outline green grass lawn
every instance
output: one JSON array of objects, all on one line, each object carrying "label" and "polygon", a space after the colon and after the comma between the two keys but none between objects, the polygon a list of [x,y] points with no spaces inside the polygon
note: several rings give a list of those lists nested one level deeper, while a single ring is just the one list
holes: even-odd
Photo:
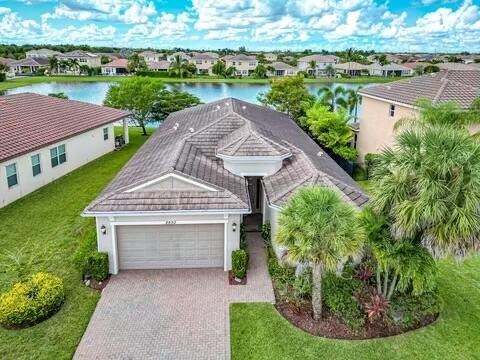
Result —
[{"label": "green grass lawn", "polygon": [[70,359],[83,334],[100,296],[97,291],[85,288],[81,280],[81,275],[73,266],[72,261],[73,255],[81,239],[94,228],[94,220],[90,218],[82,218],[80,214],[87,204],[97,196],[101,190],[145,141],[146,137],[141,136],[138,128],[130,129],[130,144],[121,151],[110,153],[92,162],[0,210],[0,292],[8,289],[17,278],[17,272],[7,266],[12,263],[4,257],[9,251],[17,256],[22,270],[26,274],[42,271],[50,272],[62,278],[66,289],[66,301],[60,311],[51,318],[33,327],[21,330],[10,330],[0,329],[0,359]]},{"label": "green grass lawn", "polygon": [[[124,80],[128,77],[122,76],[71,76],[43,76],[22,78],[0,82],[0,91],[23,86],[47,82],[119,82]],[[166,83],[221,83],[260,84],[269,83],[270,79],[241,78],[237,79],[230,79],[211,77],[183,78],[185,79],[165,77],[167,78],[157,78]],[[397,77],[392,77],[388,78],[384,77],[370,76],[372,77],[344,78],[329,78],[305,79],[305,83],[329,83],[333,82],[340,83],[356,83],[360,84],[365,83],[383,83],[401,79]]]},{"label": "green grass lawn", "polygon": [[300,359],[304,360],[315,359],[415,359],[480,359],[480,257],[471,258],[460,264],[449,261],[442,261],[440,265],[439,278],[439,288],[444,304],[444,310],[436,323],[418,330],[398,336],[383,339],[355,341],[324,339],[307,334],[292,325],[280,315],[271,304],[232,304],[231,309],[231,336],[232,360],[247,359]]}]

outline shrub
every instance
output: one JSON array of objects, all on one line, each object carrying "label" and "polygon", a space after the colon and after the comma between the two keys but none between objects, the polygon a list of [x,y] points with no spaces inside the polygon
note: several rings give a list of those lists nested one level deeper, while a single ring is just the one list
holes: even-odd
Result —
[{"label": "shrub", "polygon": [[240,226],[240,249],[246,250],[247,245],[246,240],[246,227],[244,223],[241,223]]},{"label": "shrub", "polygon": [[390,321],[398,325],[402,325],[408,327],[417,323],[426,317],[439,314],[442,308],[442,302],[436,289],[435,291],[427,292],[419,296],[413,296],[409,294],[401,294],[394,297],[391,301],[391,305],[388,314]]},{"label": "shrub", "polygon": [[89,254],[85,257],[84,264],[83,274],[87,274],[91,275],[94,280],[98,281],[102,281],[107,278],[109,273],[109,269],[108,254],[104,252],[96,252],[96,251]]},{"label": "shrub", "polygon": [[334,273],[329,273],[324,277],[322,287],[323,287],[322,298],[325,305],[336,315],[342,318],[345,323],[354,331],[358,331],[364,326],[365,320],[361,306],[354,296],[359,293],[363,286],[359,280],[353,279],[347,279],[336,276]]},{"label": "shrub", "polygon": [[270,245],[271,243],[271,227],[270,223],[267,223],[262,225],[261,235],[266,245]]},{"label": "shrub", "polygon": [[305,271],[300,275],[296,275],[293,285],[293,295],[296,300],[307,300],[311,299],[312,287],[312,274],[310,269]]},{"label": "shrub", "polygon": [[232,271],[233,275],[237,278],[243,279],[246,276],[248,264],[248,254],[245,250],[241,249],[232,252]]},{"label": "shrub", "polygon": [[374,167],[379,155],[377,154],[371,153],[367,153],[365,156],[364,161],[365,159],[366,173],[366,179],[368,179],[371,177],[372,173],[372,171]]},{"label": "shrub", "polygon": [[75,266],[78,270],[83,272],[85,260],[87,256],[93,252],[97,251],[97,245],[96,234],[93,229],[84,237],[86,238],[81,239],[79,245],[74,254],[73,261]]},{"label": "shrub", "polygon": [[6,74],[4,73],[0,73],[0,82],[6,81]]},{"label": "shrub", "polygon": [[35,324],[49,317],[60,308],[64,300],[65,296],[63,283],[61,279],[51,274],[41,272],[34,275],[29,279],[23,282],[16,283],[10,290],[0,296],[0,324],[9,328],[14,328],[23,327]]},{"label": "shrub", "polygon": [[159,78],[166,78],[170,77],[170,75],[168,71],[137,71],[136,74],[136,76],[152,77]]}]

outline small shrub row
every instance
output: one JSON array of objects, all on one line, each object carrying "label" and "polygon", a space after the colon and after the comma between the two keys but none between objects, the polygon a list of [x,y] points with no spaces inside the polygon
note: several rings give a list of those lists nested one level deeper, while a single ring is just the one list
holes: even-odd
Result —
[{"label": "small shrub row", "polygon": [[61,279],[51,274],[41,272],[34,275],[26,281],[18,282],[8,291],[0,296],[0,324],[8,328],[19,328],[33,325],[49,317],[59,310],[64,300],[65,296],[64,286]]},{"label": "small shrub row", "polygon": [[430,292],[426,292],[419,296],[413,296],[409,294],[401,294],[392,298],[391,305],[388,312],[388,318],[393,324],[409,327],[414,325],[426,317],[436,315],[440,313],[442,308],[442,303],[437,290]]},{"label": "small shrub row", "polygon": [[262,225],[261,235],[263,239],[265,244],[270,245],[272,240],[271,237],[271,227],[270,223],[267,223]]},{"label": "small shrub row", "polygon": [[92,231],[87,234],[87,235],[80,243],[74,255],[74,264],[84,277],[86,275],[90,276],[97,281],[104,281],[108,276],[109,272],[108,253],[98,252],[97,249],[96,233]]},{"label": "small shrub row", "polygon": [[232,270],[233,276],[237,278],[242,279],[246,276],[247,272],[248,264],[248,254],[245,250],[241,249],[239,249],[232,252]]}]

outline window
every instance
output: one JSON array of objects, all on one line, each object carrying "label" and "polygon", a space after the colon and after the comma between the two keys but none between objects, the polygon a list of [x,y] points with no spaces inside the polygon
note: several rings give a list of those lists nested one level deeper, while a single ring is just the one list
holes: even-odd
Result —
[{"label": "window", "polygon": [[202,60],[196,60],[196,64],[202,64]]},{"label": "window", "polygon": [[393,117],[395,114],[395,105],[391,104],[390,103],[389,112],[390,117]]},{"label": "window", "polygon": [[54,167],[58,166],[58,165],[63,163],[66,162],[66,157],[65,146],[64,144],[59,146],[51,149],[50,148],[51,162],[51,166]]},{"label": "window", "polygon": [[7,166],[6,165],[6,169],[7,183],[9,188],[14,186],[18,184],[18,180],[16,164],[15,163]]},{"label": "window", "polygon": [[104,128],[103,129],[103,138],[104,140],[108,140],[109,136],[108,129],[108,127]]},{"label": "window", "polygon": [[36,155],[31,156],[32,170],[33,176],[35,176],[41,173],[40,154],[36,154]]}]

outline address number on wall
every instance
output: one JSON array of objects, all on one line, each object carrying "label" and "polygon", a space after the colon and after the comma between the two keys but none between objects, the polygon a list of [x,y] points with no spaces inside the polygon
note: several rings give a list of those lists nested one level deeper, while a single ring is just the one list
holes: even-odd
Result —
[{"label": "address number on wall", "polygon": [[165,223],[168,225],[176,224],[176,220],[167,220]]}]

